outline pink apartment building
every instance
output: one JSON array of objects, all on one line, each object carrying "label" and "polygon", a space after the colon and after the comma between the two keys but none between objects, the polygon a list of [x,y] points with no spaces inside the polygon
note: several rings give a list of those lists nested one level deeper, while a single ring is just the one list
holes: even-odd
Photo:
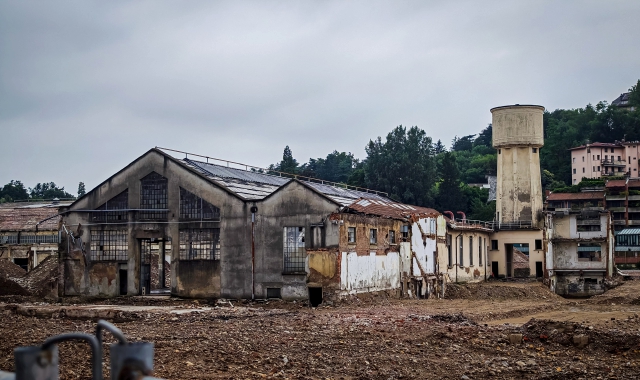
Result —
[{"label": "pink apartment building", "polygon": [[638,177],[638,158],[640,155],[640,142],[636,141],[629,142],[624,141],[613,143],[591,143],[577,147],[571,148],[572,185],[580,182],[583,177],[590,178],[596,178],[618,176],[626,175],[632,177]]}]

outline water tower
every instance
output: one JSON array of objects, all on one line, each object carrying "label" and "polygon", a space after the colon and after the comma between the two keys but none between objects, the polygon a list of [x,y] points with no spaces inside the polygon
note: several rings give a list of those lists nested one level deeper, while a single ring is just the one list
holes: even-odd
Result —
[{"label": "water tower", "polygon": [[496,107],[491,109],[492,119],[493,146],[497,151],[496,218],[502,228],[538,226],[542,218],[541,213],[543,208],[540,163],[540,149],[543,145],[543,117],[544,107],[535,105],[517,105]]}]

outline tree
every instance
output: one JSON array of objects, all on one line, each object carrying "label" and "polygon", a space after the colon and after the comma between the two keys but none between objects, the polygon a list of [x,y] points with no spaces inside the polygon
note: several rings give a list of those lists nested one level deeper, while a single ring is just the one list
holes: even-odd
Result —
[{"label": "tree", "polygon": [[440,139],[436,142],[436,143],[434,147],[434,153],[437,155],[446,152],[446,148],[442,143]]},{"label": "tree", "polygon": [[83,182],[79,182],[77,194],[78,196],[78,198],[84,196],[86,193],[85,185]]},{"label": "tree", "polygon": [[48,183],[39,183],[33,188],[29,188],[30,194],[31,199],[42,199],[65,198],[74,198],[72,195],[64,191],[64,187],[60,188],[53,182]]},{"label": "tree", "polygon": [[473,135],[469,135],[458,138],[459,137],[455,136],[452,142],[452,146],[451,150],[454,151],[463,151],[472,150],[475,134]]},{"label": "tree", "polygon": [[475,148],[475,146],[485,146],[491,148],[492,148],[492,125],[490,122],[487,127],[481,131],[481,132],[475,140],[473,144]]},{"label": "tree", "polygon": [[0,190],[0,203],[9,202],[20,200],[25,200],[29,198],[29,194],[27,190],[21,181],[11,180],[9,183],[4,185]]},{"label": "tree", "polygon": [[427,136],[425,131],[415,126],[408,129],[400,125],[391,131],[383,142],[381,137],[369,142],[365,149],[367,156],[366,162],[364,166],[365,180],[367,187],[389,193],[390,197],[399,201],[420,206],[429,206],[433,200],[432,192],[436,174],[432,142],[431,138]]},{"label": "tree", "polygon": [[442,181],[438,187],[438,192],[437,203],[440,211],[451,211],[455,213],[457,211],[465,211],[467,208],[466,202],[461,191],[460,174],[456,160],[455,154],[451,152],[447,152],[443,154],[442,167]]},{"label": "tree", "polygon": [[288,145],[284,149],[282,161],[280,163],[279,167],[279,171],[292,174],[296,174],[298,171],[298,163],[293,157],[291,150]]}]

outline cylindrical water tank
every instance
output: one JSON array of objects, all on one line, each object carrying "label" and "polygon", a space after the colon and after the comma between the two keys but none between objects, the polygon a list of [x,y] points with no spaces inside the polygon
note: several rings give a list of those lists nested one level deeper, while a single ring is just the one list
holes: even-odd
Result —
[{"label": "cylindrical water tank", "polygon": [[519,105],[514,105],[491,108],[492,120],[493,146],[496,148],[510,146],[523,146],[540,147],[544,145],[543,130],[543,119],[544,107],[536,105]]}]

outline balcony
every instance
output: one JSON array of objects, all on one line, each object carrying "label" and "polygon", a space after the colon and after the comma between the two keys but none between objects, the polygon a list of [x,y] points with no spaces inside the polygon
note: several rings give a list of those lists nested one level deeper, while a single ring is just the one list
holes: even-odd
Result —
[{"label": "balcony", "polygon": [[600,161],[603,166],[612,167],[626,167],[626,160],[619,160],[604,159]]}]

